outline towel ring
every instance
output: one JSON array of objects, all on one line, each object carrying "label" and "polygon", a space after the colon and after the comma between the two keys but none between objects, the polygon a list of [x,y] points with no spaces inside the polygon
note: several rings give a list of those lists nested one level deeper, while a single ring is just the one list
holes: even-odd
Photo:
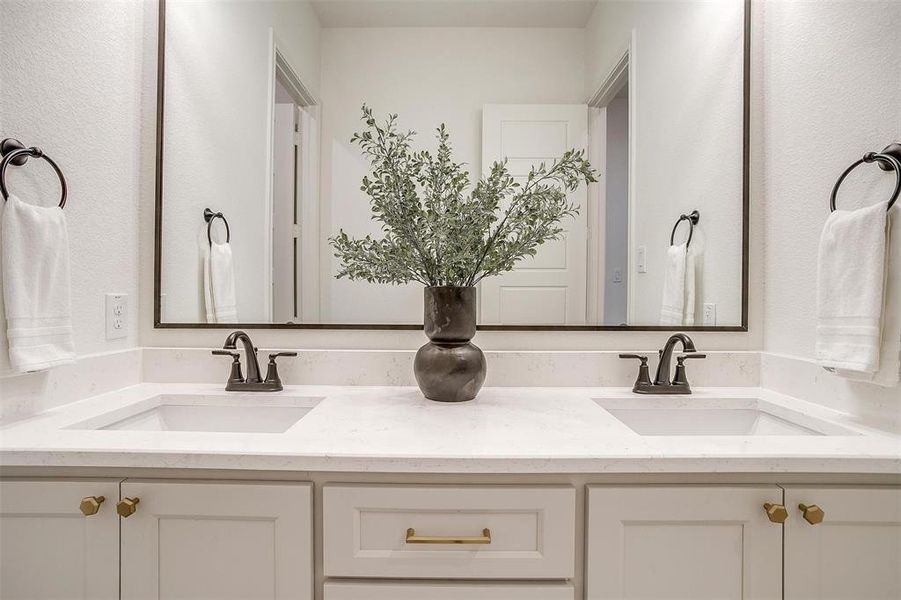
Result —
[{"label": "towel ring", "polygon": [[212,246],[211,231],[213,220],[219,218],[223,220],[226,230],[226,243],[230,243],[230,231],[228,223],[222,212],[214,213],[210,208],[205,208],[203,213],[204,219],[208,224],[207,232],[208,234],[208,240],[210,247]]},{"label": "towel ring", "polygon": [[893,207],[901,192],[901,144],[893,143],[883,149],[882,153],[869,152],[850,166],[840,175],[833,188],[830,199],[830,212],[836,211],[836,198],[839,187],[850,172],[863,163],[871,163],[876,162],[884,171],[894,170],[896,177],[895,187],[887,206],[887,211]]},{"label": "towel ring", "polygon": [[61,210],[66,205],[67,191],[67,184],[64,176],[57,163],[43,153],[39,147],[31,147],[27,148],[20,142],[13,138],[7,138],[0,142],[0,153],[3,157],[0,167],[0,188],[4,201],[8,200],[9,194],[5,179],[6,170],[9,165],[21,166],[25,164],[29,157],[41,158],[49,163],[57,175],[61,186],[61,198],[58,206]]},{"label": "towel ring", "polygon": [[694,225],[696,225],[699,221],[700,216],[698,211],[694,210],[688,215],[684,214],[680,215],[672,230],[670,240],[670,246],[674,245],[674,237],[679,225],[683,220],[688,221],[690,228],[686,244],[686,248],[688,248],[692,239]]}]

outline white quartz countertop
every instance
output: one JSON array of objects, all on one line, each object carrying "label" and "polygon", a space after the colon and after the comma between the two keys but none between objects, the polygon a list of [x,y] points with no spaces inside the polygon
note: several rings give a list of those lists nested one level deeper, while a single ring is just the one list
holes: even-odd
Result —
[{"label": "white quartz countertop", "polygon": [[[743,399],[756,399],[774,414],[786,414],[802,425],[811,418],[828,424],[843,435],[697,436],[640,436],[601,407],[594,399],[616,399],[621,405],[639,397],[624,388],[485,388],[475,400],[455,405],[428,401],[413,387],[381,387],[288,386],[283,392],[250,395],[224,392],[220,385],[142,384],[77,402],[0,427],[0,465],[27,467],[82,467],[412,473],[834,473],[901,474],[901,436],[860,426],[850,416],[759,388],[708,388],[695,390],[694,395],[661,397],[659,401],[678,406],[697,404],[711,407]],[[193,395],[209,402],[277,403],[299,397],[322,398],[307,415],[283,433],[219,433],[172,431],[95,430],[72,428],[113,411],[125,411],[160,395]]]}]

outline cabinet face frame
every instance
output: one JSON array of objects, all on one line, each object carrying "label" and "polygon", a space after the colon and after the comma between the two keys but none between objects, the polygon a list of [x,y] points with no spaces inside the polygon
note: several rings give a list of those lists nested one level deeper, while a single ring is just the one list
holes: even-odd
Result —
[{"label": "cabinet face frame", "polygon": [[[686,540],[675,547],[661,549],[676,556],[692,552],[690,543],[705,544],[704,535],[714,535],[723,526],[741,527],[739,538],[740,567],[730,585],[744,600],[771,600],[782,597],[782,525],[769,522],[763,507],[764,503],[781,503],[783,491],[776,485],[755,486],[693,485],[588,485],[587,490],[586,554],[584,580],[587,600],[618,599],[629,597],[626,578],[627,571],[638,572],[643,568],[650,569],[642,583],[660,586],[654,593],[658,597],[667,597],[667,580],[656,579],[651,567],[641,562],[628,564],[627,545],[627,527],[641,528],[646,532],[666,534],[666,528],[684,526],[695,528],[709,527],[710,531],[690,541]],[[728,570],[705,564],[697,568],[705,572],[723,574]]]},{"label": "cabinet face frame", "polygon": [[523,583],[477,582],[444,583],[432,582],[326,582],[324,586],[324,600],[421,600],[425,598],[435,600],[575,600],[575,591],[572,585],[563,583],[541,583],[537,582]]},{"label": "cabinet face frame", "polygon": [[[62,578],[69,581],[65,588],[72,593],[69,597],[87,600],[116,600],[119,596],[119,521],[115,508],[119,495],[119,481],[114,479],[79,480],[48,479],[44,480],[0,480],[0,537],[4,548],[0,574],[0,597],[11,597],[13,593],[26,593],[25,597],[38,600],[53,592],[49,589],[40,589],[41,583],[58,582]],[[56,535],[51,539],[41,539],[41,533],[52,534],[52,526],[60,524],[61,520],[75,520],[81,537]],[[95,514],[84,516],[80,509],[81,499],[90,496],[103,496],[104,500]],[[10,519],[31,520],[30,535],[20,535],[9,539]],[[67,558],[58,564],[48,564],[46,545],[53,545],[53,554]],[[38,557],[33,565],[21,555]],[[7,555],[10,551],[18,556],[12,559]]]},{"label": "cabinet face frame", "polygon": [[[122,484],[121,497],[136,497],[140,499],[136,513],[121,520],[121,596],[123,600],[160,598],[164,596],[161,591],[160,554],[160,537],[163,524],[174,527],[211,520],[241,524],[267,522],[272,524],[273,549],[272,566],[265,563],[266,557],[247,552],[233,568],[257,561],[256,570],[273,569],[272,588],[257,596],[271,596],[279,600],[312,600],[313,593],[312,485],[299,483],[219,483],[128,480]],[[192,554],[191,561],[203,561],[208,557]],[[214,571],[217,567],[211,564],[203,571]],[[238,553],[238,549],[232,548],[233,559]]]},{"label": "cabinet face frame", "polygon": [[[901,487],[801,486],[785,486],[785,505],[790,514],[785,524],[785,598],[827,599],[853,597],[859,600],[901,598]],[[805,520],[799,507],[801,503],[820,507],[825,513],[822,522],[814,525]]]}]

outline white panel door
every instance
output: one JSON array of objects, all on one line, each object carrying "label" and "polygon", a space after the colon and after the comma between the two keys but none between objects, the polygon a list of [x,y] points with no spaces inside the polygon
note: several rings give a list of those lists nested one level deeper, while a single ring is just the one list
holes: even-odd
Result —
[{"label": "white panel door", "polygon": [[[570,195],[570,200],[581,208],[575,219],[563,222],[565,233],[560,240],[548,242],[539,249],[537,255],[519,262],[513,271],[499,276],[483,279],[480,285],[480,324],[585,324],[587,320],[587,188],[583,185]],[[571,148],[585,150],[588,140],[588,110],[586,105],[484,105],[483,109],[482,166],[483,173],[489,172],[492,163],[507,158],[510,173],[521,183],[525,180],[532,165],[550,164]]]},{"label": "white panel door", "polygon": [[324,600],[574,600],[574,590],[572,585],[559,583],[530,583],[514,584],[482,582],[477,583],[376,583],[326,582],[324,588]]},{"label": "white panel door", "polygon": [[312,598],[312,561],[311,486],[307,484],[179,483],[128,481],[122,484],[122,498],[139,498],[136,511],[121,522],[122,599],[236,600],[281,599],[303,600]]},{"label": "white panel door", "polygon": [[[118,599],[119,572],[118,519],[115,508],[118,497],[118,480],[93,480],[86,481],[0,481],[0,598],[7,600],[81,599],[90,600]],[[104,497],[96,513],[85,516],[79,508],[84,497]]]},{"label": "white panel door", "polygon": [[586,597],[590,600],[610,599],[709,600],[776,600],[782,598],[782,526],[768,521],[763,503],[779,503],[783,495],[777,486],[750,487],[654,486],[589,486],[586,576]]},{"label": "white panel door", "polygon": [[[785,528],[785,597],[794,600],[808,599],[861,600],[896,600],[901,598],[901,488],[805,487],[797,486],[785,488],[785,503],[790,515]],[[819,507],[823,512],[821,523],[812,524],[804,519],[799,504]]]}]

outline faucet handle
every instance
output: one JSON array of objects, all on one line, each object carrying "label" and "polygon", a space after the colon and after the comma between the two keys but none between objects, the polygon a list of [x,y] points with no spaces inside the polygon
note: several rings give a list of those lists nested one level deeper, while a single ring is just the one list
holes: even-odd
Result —
[{"label": "faucet handle", "polygon": [[648,358],[646,355],[632,354],[627,353],[625,354],[619,354],[619,358],[628,359],[636,359],[640,360],[639,373],[635,383],[632,390],[635,391],[649,387],[653,385],[650,379],[648,365]]},{"label": "faucet handle", "polygon": [[296,357],[298,352],[288,352],[277,352],[269,354],[269,360],[266,377],[264,383],[272,384],[276,390],[281,390],[283,387],[278,372],[276,360],[279,357]]},{"label": "faucet handle", "polygon": [[684,361],[688,359],[699,359],[706,358],[706,354],[700,353],[686,353],[676,357],[677,363],[675,374],[672,383],[675,386],[684,386],[690,392],[690,387],[687,379]]},{"label": "faucet handle", "polygon": [[210,352],[214,355],[227,356],[231,356],[233,360],[229,377],[228,384],[239,383],[244,383],[244,377],[241,368],[240,357],[240,353],[227,350],[217,350]]}]

